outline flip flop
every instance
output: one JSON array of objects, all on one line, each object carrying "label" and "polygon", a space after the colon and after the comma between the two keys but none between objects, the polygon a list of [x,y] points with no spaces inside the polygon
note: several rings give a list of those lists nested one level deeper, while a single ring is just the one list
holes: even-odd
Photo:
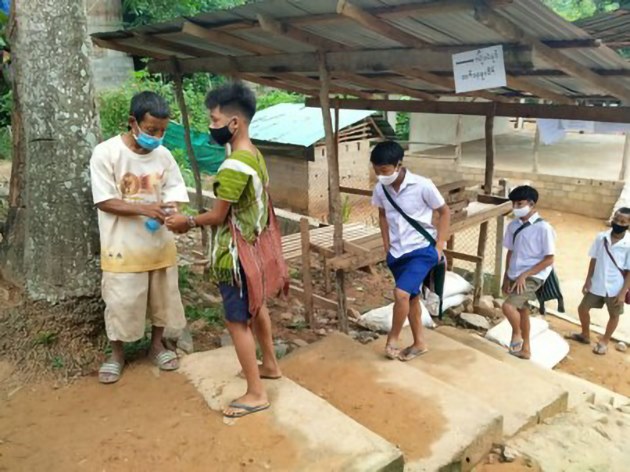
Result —
[{"label": "flip flop", "polygon": [[113,360],[110,360],[103,363],[99,369],[98,374],[99,378],[99,382],[103,384],[111,384],[115,383],[119,381],[123,370],[123,364]]},{"label": "flip flop", "polygon": [[173,371],[179,369],[179,362],[175,362],[174,364],[170,365],[168,364],[175,360],[178,361],[177,354],[172,351],[168,350],[164,350],[152,357],[152,360],[155,365],[159,367],[160,370],[167,371]]},{"label": "flip flop", "polygon": [[401,350],[398,348],[389,344],[388,343],[385,347],[385,355],[388,359],[393,360],[397,359],[399,357]]},{"label": "flip flop", "polygon": [[593,350],[593,353],[599,355],[603,355],[607,354],[608,347],[605,345],[599,342],[594,346]]},{"label": "flip flop", "polygon": [[511,342],[509,348],[509,354],[513,354],[517,353],[521,351],[523,346],[523,340],[518,340],[520,341]]},{"label": "flip flop", "polygon": [[399,354],[398,358],[400,361],[407,362],[412,360],[428,352],[428,349],[419,350],[413,347],[409,347],[402,350]]},{"label": "flip flop", "polygon": [[[279,380],[283,378],[283,376],[282,375],[278,376],[274,376],[260,375],[260,379],[265,380]],[[245,377],[242,371],[241,371],[236,375],[240,378],[245,379]]]},{"label": "flip flop", "polygon": [[513,351],[509,352],[509,354],[520,359],[525,360],[530,360],[531,358],[531,353],[529,357],[525,357],[522,353],[522,350],[518,351]]},{"label": "flip flop", "polygon": [[582,344],[589,345],[591,340],[585,337],[580,333],[572,333],[566,336],[565,335],[565,339],[572,340]]},{"label": "flip flop", "polygon": [[233,402],[229,404],[229,408],[234,408],[239,409],[244,411],[231,414],[224,414],[225,417],[230,418],[239,418],[255,413],[269,409],[271,405],[268,403],[256,406],[251,406],[239,403]]}]

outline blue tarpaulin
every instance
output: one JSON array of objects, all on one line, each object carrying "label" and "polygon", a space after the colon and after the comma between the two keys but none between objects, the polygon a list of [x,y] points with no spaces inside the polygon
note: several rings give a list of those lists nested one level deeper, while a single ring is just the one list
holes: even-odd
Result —
[{"label": "blue tarpaulin", "polygon": [[0,0],[0,11],[4,12],[7,15],[9,15],[10,9],[10,4],[11,4],[10,0]]}]

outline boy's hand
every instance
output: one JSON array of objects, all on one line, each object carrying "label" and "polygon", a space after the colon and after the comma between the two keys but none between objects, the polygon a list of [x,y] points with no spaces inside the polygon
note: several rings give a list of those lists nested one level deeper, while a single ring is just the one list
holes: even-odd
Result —
[{"label": "boy's hand", "polygon": [[590,292],[592,284],[592,282],[593,281],[589,280],[584,284],[582,291],[584,295],[588,294]]},{"label": "boy's hand", "polygon": [[150,218],[157,220],[161,223],[163,223],[168,214],[165,210],[166,206],[162,204],[154,203],[148,204],[141,204],[141,215]]},{"label": "boy's hand", "polygon": [[505,276],[503,282],[502,286],[502,290],[503,294],[507,296],[508,295],[511,293],[510,280],[506,277]]},{"label": "boy's hand", "polygon": [[524,273],[523,275],[519,276],[515,282],[514,286],[512,287],[512,291],[516,290],[516,293],[519,295],[523,294],[526,290],[526,284],[527,278]]},{"label": "boy's hand", "polygon": [[618,304],[623,305],[625,304],[625,299],[627,291],[628,290],[622,290],[618,296],[617,295],[617,300],[616,300]]}]

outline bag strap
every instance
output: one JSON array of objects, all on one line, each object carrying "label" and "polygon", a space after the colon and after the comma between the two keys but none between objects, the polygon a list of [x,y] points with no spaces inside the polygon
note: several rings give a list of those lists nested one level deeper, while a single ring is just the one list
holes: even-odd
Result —
[{"label": "bag strap", "polygon": [[403,211],[395,202],[391,196],[387,191],[383,185],[382,186],[383,191],[386,197],[389,202],[406,221],[417,231],[429,242],[431,246],[436,246],[437,243],[435,239],[420,223],[412,218]]},{"label": "bag strap", "polygon": [[540,218],[533,223],[528,222],[523,224],[523,225],[516,230],[513,236],[513,245],[515,241],[518,234],[528,227],[538,223],[545,221],[541,218]]},{"label": "bag strap", "polygon": [[623,278],[625,278],[626,272],[620,268],[616,261],[611,252],[608,244],[608,240],[604,237],[604,247],[608,255],[617,269],[618,269],[621,274]]}]

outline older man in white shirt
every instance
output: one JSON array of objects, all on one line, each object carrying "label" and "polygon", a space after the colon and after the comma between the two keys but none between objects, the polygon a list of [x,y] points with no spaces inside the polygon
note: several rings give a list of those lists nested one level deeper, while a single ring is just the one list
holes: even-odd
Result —
[{"label": "older man in white shirt", "polygon": [[599,234],[595,240],[589,252],[590,260],[589,268],[583,290],[584,297],[578,309],[582,332],[571,334],[568,338],[584,344],[590,344],[590,310],[594,308],[599,309],[606,305],[610,317],[604,334],[592,349],[595,354],[603,355],[607,353],[607,346],[618,325],[620,315],[624,313],[625,298],[630,286],[630,235],[627,230],[630,224],[630,208],[619,208],[613,217],[611,230]]},{"label": "older man in white shirt", "polygon": [[503,305],[503,312],[512,327],[512,336],[510,346],[510,353],[523,359],[531,358],[529,307],[528,303],[536,299],[536,293],[542,286],[551,273],[555,251],[555,233],[551,225],[542,219],[537,212],[538,192],[530,186],[522,186],[514,189],[509,196],[513,204],[513,212],[517,218],[509,224],[504,237],[504,245],[508,251],[506,261],[506,271],[503,284],[503,292],[507,297]]}]

